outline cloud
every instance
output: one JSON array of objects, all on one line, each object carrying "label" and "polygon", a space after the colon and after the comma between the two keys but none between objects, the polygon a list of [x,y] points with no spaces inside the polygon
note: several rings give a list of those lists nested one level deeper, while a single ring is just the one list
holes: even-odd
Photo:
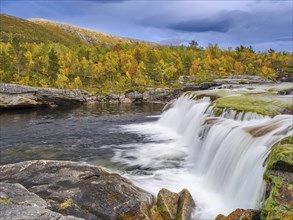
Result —
[{"label": "cloud", "polygon": [[43,18],[53,20],[103,32],[128,37],[136,38],[144,40],[174,44],[179,44],[193,40],[198,41],[201,46],[205,46],[209,43],[218,43],[221,47],[225,47],[243,45],[252,45],[256,50],[261,49],[268,45],[276,50],[282,50],[287,47],[287,50],[292,51],[292,38],[289,37],[293,35],[292,24],[293,17],[292,6],[292,1],[253,0],[249,1],[230,1],[221,0],[213,1],[191,0],[189,1],[169,0],[54,0],[48,1],[42,0],[1,0],[1,12],[23,18]]},{"label": "cloud", "polygon": [[231,27],[232,22],[231,21],[226,19],[222,20],[210,19],[205,19],[201,20],[190,20],[174,24],[168,26],[168,28],[170,28],[176,30],[190,32],[207,32],[211,31],[218,32],[228,32]]}]

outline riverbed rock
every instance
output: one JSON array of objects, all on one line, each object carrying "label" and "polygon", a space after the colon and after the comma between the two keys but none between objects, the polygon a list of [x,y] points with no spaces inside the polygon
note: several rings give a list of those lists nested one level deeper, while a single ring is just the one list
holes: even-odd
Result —
[{"label": "riverbed rock", "polygon": [[52,211],[64,213],[87,219],[107,219],[111,220],[118,219],[149,219],[148,213],[154,202],[153,196],[145,191],[135,186],[128,180],[117,174],[112,174],[107,172],[103,169],[93,166],[73,162],[61,161],[55,161],[41,160],[37,161],[28,161],[0,166],[0,182],[20,183],[31,192],[35,193],[47,202],[51,207]]},{"label": "riverbed rock", "polygon": [[198,84],[188,84],[182,88],[181,87],[181,91],[185,92],[190,91],[206,90],[211,88],[216,87],[222,84],[222,83],[217,82],[213,81],[215,82],[206,82]]},{"label": "riverbed rock", "polygon": [[293,219],[293,155],[293,136],[289,136],[273,146],[273,148],[269,156],[266,161],[268,166],[264,175],[264,179],[266,182],[266,189],[265,198],[262,204],[261,217],[263,219]]},{"label": "riverbed rock", "polygon": [[51,219],[76,220],[81,220],[81,218],[70,216],[64,216],[56,212],[54,212],[48,209],[49,207],[46,201],[37,195],[33,193],[28,191],[25,187],[18,183],[8,183],[0,182],[0,212],[1,214],[0,219],[38,219],[47,220]]},{"label": "riverbed rock", "polygon": [[143,100],[143,94],[141,92],[135,91],[133,91],[125,94],[126,98],[130,99],[132,102],[142,102]]},{"label": "riverbed rock", "polygon": [[177,211],[179,195],[164,188],[160,190],[157,197],[157,205],[159,213],[160,213],[164,220],[175,220],[177,215]]},{"label": "riverbed rock", "polygon": [[38,196],[34,193],[28,191],[25,187],[18,183],[8,183],[0,182],[0,202],[1,204],[6,203],[10,204],[19,205],[33,206],[43,208],[47,208],[47,202],[40,197]]},{"label": "riverbed rock", "polygon": [[236,210],[232,212],[227,216],[225,216],[221,214],[218,215],[215,220],[259,220],[260,218],[260,212],[259,210],[249,209],[246,210],[242,209],[236,209]]},{"label": "riverbed rock", "polygon": [[0,109],[23,108],[35,107],[42,106],[55,106],[75,104],[80,104],[86,102],[87,97],[90,96],[87,92],[80,90],[67,90],[43,88],[38,88],[27,86],[12,84],[0,84]]},{"label": "riverbed rock", "polygon": [[83,220],[83,218],[79,218],[72,216],[64,216],[59,213],[55,212],[54,212],[48,209],[37,207],[20,205],[8,204],[0,204],[0,211],[1,215],[0,219],[6,220],[10,219],[11,220],[22,219],[26,219],[47,220]]},{"label": "riverbed rock", "polygon": [[187,189],[184,189],[179,193],[179,197],[177,209],[177,215],[176,220],[188,220],[191,218],[191,214],[196,205],[190,193]]}]

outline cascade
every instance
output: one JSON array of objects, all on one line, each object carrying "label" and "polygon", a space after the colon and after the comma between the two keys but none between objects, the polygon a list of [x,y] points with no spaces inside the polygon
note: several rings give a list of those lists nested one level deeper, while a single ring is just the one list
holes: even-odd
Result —
[{"label": "cascade", "polygon": [[[126,128],[134,132],[135,130],[144,133],[151,129],[157,140],[160,127],[162,133],[169,132],[169,139],[160,139],[163,143],[140,147],[137,151],[133,150],[128,155],[138,158],[133,163],[157,169],[153,175],[141,179],[133,178],[139,185],[153,192],[163,186],[177,191],[183,186],[190,190],[198,204],[195,216],[201,218],[211,218],[220,213],[228,214],[238,208],[257,208],[263,195],[263,174],[265,170],[264,162],[272,146],[283,138],[292,134],[292,125],[293,117],[289,115],[279,115],[272,118],[252,113],[240,113],[230,110],[224,110],[221,116],[217,117],[213,115],[213,107],[208,99],[194,100],[188,95],[183,95],[172,104],[171,108],[162,113],[158,121],[152,124],[138,125]],[[173,167],[167,166],[165,173],[162,169],[167,161],[177,161],[181,161]],[[152,185],[145,185],[145,179],[152,181]],[[154,189],[156,182],[162,182]]]}]

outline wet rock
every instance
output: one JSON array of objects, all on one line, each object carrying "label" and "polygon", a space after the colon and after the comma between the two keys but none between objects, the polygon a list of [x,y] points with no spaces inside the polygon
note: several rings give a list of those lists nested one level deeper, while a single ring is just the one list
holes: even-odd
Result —
[{"label": "wet rock", "polygon": [[227,216],[225,216],[221,214],[218,215],[215,220],[259,220],[260,218],[260,212],[259,210],[247,209],[248,210],[241,209],[237,209],[231,213]]},{"label": "wet rock", "polygon": [[188,84],[180,90],[184,92],[191,91],[206,90],[211,88],[214,87],[221,85],[221,83],[217,82],[203,82],[205,83],[197,84]]},{"label": "wet rock", "polygon": [[179,197],[177,211],[177,216],[176,220],[189,220],[192,212],[195,207],[195,203],[190,193],[187,189],[183,189],[179,194]]},{"label": "wet rock", "polygon": [[27,206],[22,205],[6,204],[0,204],[0,210],[1,216],[0,218],[4,220],[5,219],[27,219],[48,220],[82,220],[82,218],[78,218],[73,216],[64,216],[56,212],[51,211],[47,209],[39,207]]},{"label": "wet rock", "polygon": [[76,104],[80,104],[86,102],[87,97],[91,96],[87,92],[80,90],[66,90],[43,88],[38,88],[32,87],[13,84],[0,84],[0,109],[23,108],[35,107],[42,106],[48,106]]},{"label": "wet rock", "polygon": [[[111,174],[100,168],[93,166],[81,164],[73,162],[59,161],[51,161],[41,160],[39,161],[28,161],[19,163],[0,166],[0,173],[1,171],[0,181],[4,182],[19,183],[25,186],[31,192],[36,194],[45,200],[52,206],[52,211],[64,213],[87,219],[149,219],[148,214],[149,209],[154,204],[154,199],[152,195],[133,185],[131,182],[117,174]],[[69,206],[63,205],[70,200]],[[64,209],[60,210],[62,206]]]},{"label": "wet rock", "polygon": [[289,136],[273,146],[273,148],[269,156],[266,161],[268,166],[264,175],[264,179],[266,182],[266,189],[265,198],[262,203],[261,218],[264,219],[293,219],[293,167],[293,136]]},{"label": "wet rock", "polygon": [[149,212],[150,213],[149,215],[151,220],[164,220],[160,213],[159,214],[158,208],[156,204],[154,204],[151,208]]},{"label": "wet rock", "polygon": [[205,97],[211,98],[210,99],[211,101],[215,101],[217,99],[221,97],[222,96],[217,95],[219,94],[215,94],[209,93],[211,94],[205,94],[203,93],[196,96],[197,99],[201,99]]},{"label": "wet rock", "polygon": [[160,213],[164,220],[175,220],[177,215],[177,210],[179,195],[176,193],[175,193],[163,188],[163,189],[160,190],[157,197],[157,205],[159,213]]},{"label": "wet rock", "polygon": [[263,78],[259,76],[258,76],[240,75],[238,76],[231,76],[224,79],[215,79],[214,82],[222,84],[256,84],[263,83],[261,84],[268,83],[272,83],[273,81]]}]

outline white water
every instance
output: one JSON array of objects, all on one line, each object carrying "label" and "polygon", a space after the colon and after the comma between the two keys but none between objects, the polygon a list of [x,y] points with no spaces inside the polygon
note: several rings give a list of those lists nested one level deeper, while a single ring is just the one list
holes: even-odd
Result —
[{"label": "white water", "polygon": [[[225,111],[221,117],[213,117],[209,100],[204,99],[195,101],[184,95],[175,102],[171,108],[163,113],[157,122],[151,123],[127,125],[122,127],[126,132],[134,132],[146,136],[148,140],[147,144],[124,145],[117,151],[113,160],[131,166],[138,166],[147,172],[126,174],[128,178],[132,179],[137,185],[149,191],[155,195],[163,187],[178,193],[182,188],[188,188],[196,201],[197,207],[193,217],[206,219],[215,218],[217,214],[228,214],[238,208],[257,208],[263,194],[263,183],[262,178],[265,167],[262,165],[272,145],[284,137],[292,134],[292,125],[293,117],[289,115],[280,115],[273,118],[265,117],[251,113],[243,113],[237,114],[233,111]],[[251,132],[255,134],[253,138]]]}]

